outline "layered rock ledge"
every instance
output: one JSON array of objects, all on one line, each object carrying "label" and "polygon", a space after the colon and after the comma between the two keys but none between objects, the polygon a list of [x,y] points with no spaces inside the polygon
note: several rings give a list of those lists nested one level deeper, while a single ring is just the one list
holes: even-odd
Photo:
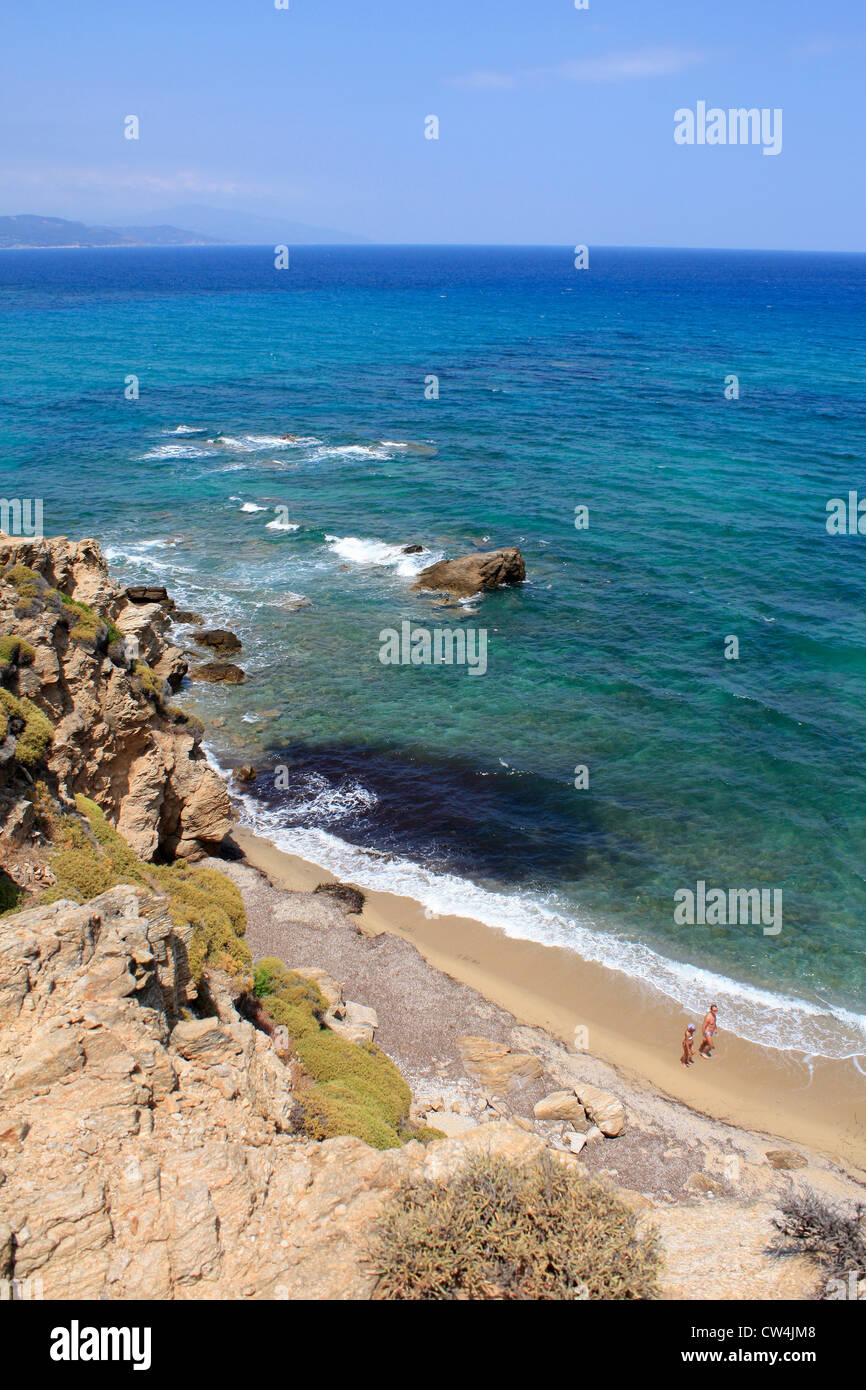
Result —
[{"label": "layered rock ledge", "polygon": [[202,725],[167,704],[171,691],[178,688],[188,667],[182,653],[168,640],[169,612],[164,603],[135,600],[112,579],[97,542],[0,537],[0,630],[21,639],[28,657],[4,671],[4,684],[13,696],[26,698],[49,720],[54,738],[45,764],[61,798],[70,801],[79,791],[94,799],[140,857],[195,857],[222,840],[232,827],[229,794],[201,751]]}]

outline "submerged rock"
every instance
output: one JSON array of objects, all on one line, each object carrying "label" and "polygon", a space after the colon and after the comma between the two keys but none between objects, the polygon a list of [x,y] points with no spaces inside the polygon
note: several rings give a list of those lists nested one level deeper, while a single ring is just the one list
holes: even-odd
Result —
[{"label": "submerged rock", "polygon": [[216,629],[205,629],[192,633],[193,639],[197,645],[204,646],[211,648],[220,654],[225,654],[241,650],[242,644],[241,640],[230,630],[214,628]]},{"label": "submerged rock", "polygon": [[246,678],[244,671],[235,664],[226,662],[210,662],[199,666],[191,668],[188,674],[191,680],[199,680],[214,683],[223,683],[236,684],[244,682]]},{"label": "submerged rock", "polygon": [[519,548],[512,547],[486,552],[481,552],[435,563],[422,570],[413,588],[435,592],[446,592],[459,597],[469,597],[479,592],[494,589],[503,585],[523,582],[526,576],[524,560]]}]

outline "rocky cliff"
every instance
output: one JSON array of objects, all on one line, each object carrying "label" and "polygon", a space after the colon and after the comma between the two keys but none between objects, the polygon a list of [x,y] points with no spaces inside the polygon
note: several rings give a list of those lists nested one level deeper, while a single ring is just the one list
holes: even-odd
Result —
[{"label": "rocky cliff", "polygon": [[[198,857],[206,846],[220,841],[230,829],[230,801],[222,782],[207,763],[200,747],[202,727],[169,704],[170,691],[178,687],[187,668],[181,654],[168,640],[169,613],[160,603],[134,602],[112,579],[95,541],[0,539],[0,554],[0,659],[5,739],[0,747],[0,818],[5,825],[7,859],[26,846],[32,827],[15,787],[42,774],[62,801],[70,802],[77,792],[93,798],[140,857]],[[43,757],[34,756],[33,738],[27,739],[27,710],[32,707],[49,723],[52,737]]]},{"label": "rocky cliff", "polygon": [[240,1016],[216,975],[209,978],[210,1016],[192,1018],[185,1004],[197,994],[186,967],[190,935],[174,927],[167,906],[146,889],[118,886],[81,906],[61,902],[0,918],[0,1276],[41,1290],[46,1298],[364,1298],[371,1294],[374,1278],[363,1258],[367,1236],[389,1196],[408,1173],[436,1177],[455,1172],[474,1148],[530,1159],[544,1147],[540,1139],[508,1124],[490,1124],[475,1137],[378,1150],[349,1135],[318,1143],[295,1131],[297,1063],[280,1057],[270,1038]]}]

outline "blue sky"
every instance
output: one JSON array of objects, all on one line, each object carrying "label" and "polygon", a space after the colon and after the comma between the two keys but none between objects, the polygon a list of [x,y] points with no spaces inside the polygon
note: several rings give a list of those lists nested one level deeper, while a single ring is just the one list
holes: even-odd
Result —
[{"label": "blue sky", "polygon": [[[191,203],[283,216],[381,241],[715,246],[865,250],[866,21],[863,0],[657,0],[589,0],[589,10],[577,11],[572,0],[296,0],[283,12],[271,0],[4,0],[0,31],[0,213],[33,212],[116,222]],[[703,100],[714,106],[783,109],[783,149],[775,158],[752,146],[678,146],[673,141],[674,111]],[[123,119],[133,113],[141,119],[141,140],[124,140]],[[424,140],[424,118],[439,116],[440,140]]]}]

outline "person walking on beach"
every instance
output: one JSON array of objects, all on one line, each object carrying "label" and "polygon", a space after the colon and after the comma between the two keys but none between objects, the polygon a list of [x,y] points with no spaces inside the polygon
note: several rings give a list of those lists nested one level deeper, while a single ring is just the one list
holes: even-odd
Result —
[{"label": "person walking on beach", "polygon": [[695,1025],[690,1023],[687,1027],[683,1040],[683,1051],[681,1059],[682,1064],[687,1066],[693,1063]]},{"label": "person walking on beach", "polygon": [[714,1035],[717,1029],[717,1006],[715,1003],[710,1005],[702,1026],[702,1040],[699,1050],[699,1054],[708,1060],[714,1048]]}]

